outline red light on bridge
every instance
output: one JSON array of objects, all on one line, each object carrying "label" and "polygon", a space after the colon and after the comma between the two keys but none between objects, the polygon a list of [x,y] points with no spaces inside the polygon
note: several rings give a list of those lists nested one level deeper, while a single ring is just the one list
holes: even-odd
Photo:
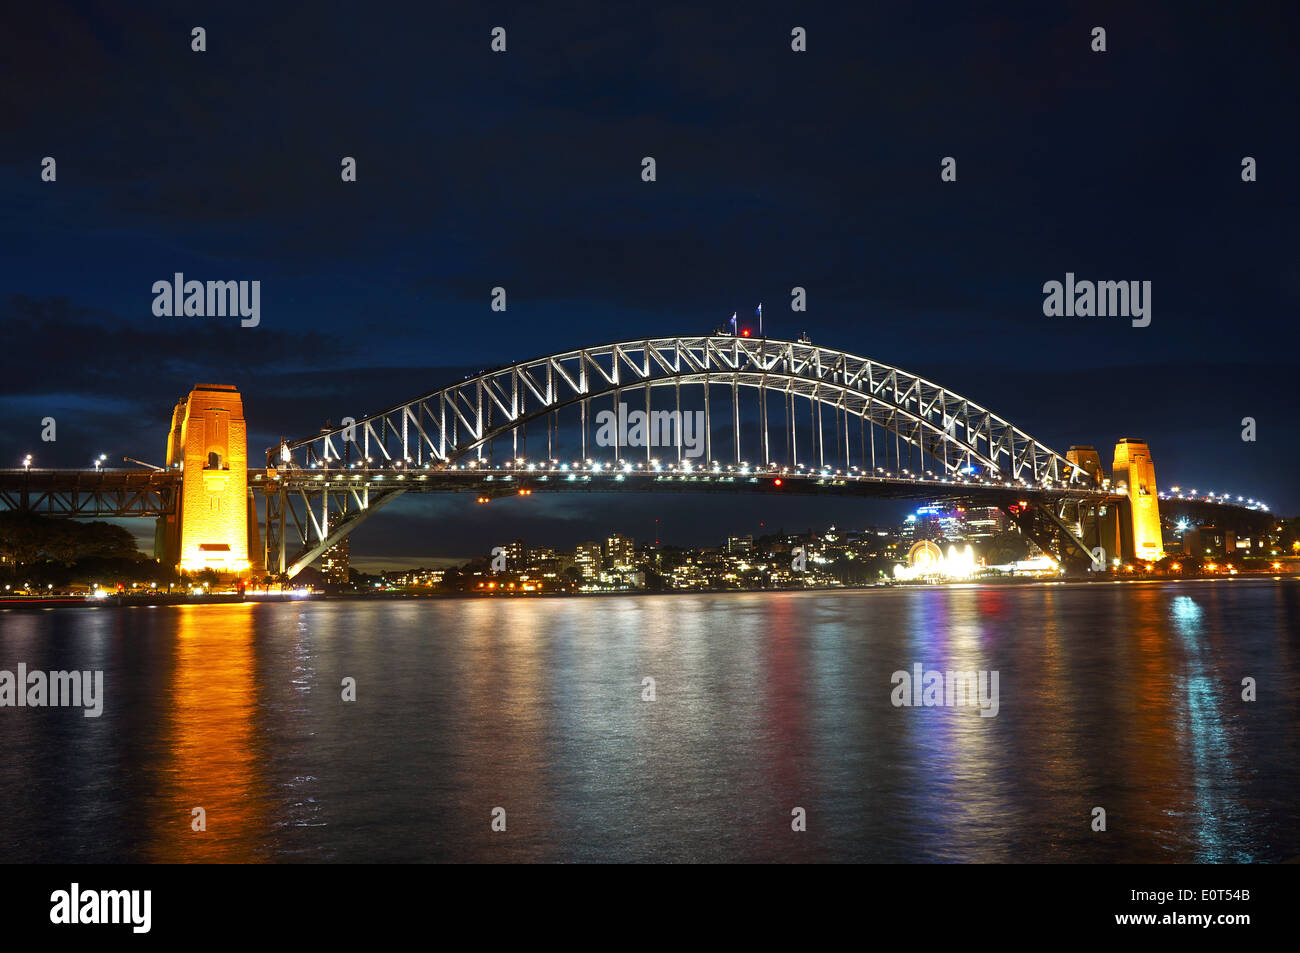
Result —
[{"label": "red light on bridge", "polygon": [[774,480],[774,485],[778,487],[782,486],[783,482],[782,479],[778,478]]},{"label": "red light on bridge", "polygon": [[750,332],[747,328],[741,331],[741,336],[746,338],[750,336]]}]

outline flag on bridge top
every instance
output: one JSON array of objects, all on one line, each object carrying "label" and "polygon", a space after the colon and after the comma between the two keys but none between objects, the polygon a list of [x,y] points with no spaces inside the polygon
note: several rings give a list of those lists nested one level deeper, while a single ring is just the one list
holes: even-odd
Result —
[{"label": "flag on bridge top", "polygon": [[759,328],[759,334],[761,338],[763,336],[762,325],[762,308],[761,303],[757,306],[756,312],[758,320]]},{"label": "flag on bridge top", "polygon": [[732,327],[733,335],[736,333],[737,327],[737,313],[733,311],[733,315],[730,322]]}]

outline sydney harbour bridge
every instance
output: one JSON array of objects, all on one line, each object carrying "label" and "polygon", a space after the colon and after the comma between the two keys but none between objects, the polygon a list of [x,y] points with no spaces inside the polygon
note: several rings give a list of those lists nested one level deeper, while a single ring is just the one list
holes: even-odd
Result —
[{"label": "sydney harbour bridge", "polygon": [[136,470],[0,470],[0,507],[74,518],[155,517],[158,557],[181,569],[294,576],[373,514],[407,493],[470,493],[478,500],[546,492],[663,492],[784,493],[930,500],[1002,507],[1021,532],[1069,569],[1106,569],[1115,561],[1161,557],[1160,509],[1258,534],[1274,520],[1261,503],[1157,490],[1149,448],[1141,440],[1119,440],[1109,476],[1093,446],[1073,446],[1062,454],[968,397],[899,368],[818,344],[718,332],[712,335],[654,338],[565,351],[471,375],[378,413],[351,417],[267,449],[264,467],[250,467],[241,397],[231,385],[198,385],[174,407],[164,466]]}]

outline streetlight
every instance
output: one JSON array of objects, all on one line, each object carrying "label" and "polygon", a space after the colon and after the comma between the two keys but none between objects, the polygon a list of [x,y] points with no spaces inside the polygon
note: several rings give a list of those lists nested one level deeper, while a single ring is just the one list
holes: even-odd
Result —
[{"label": "streetlight", "polygon": [[22,461],[25,471],[29,470],[33,460],[32,454],[28,453]]},{"label": "streetlight", "polygon": [[96,471],[99,471],[107,458],[107,454],[102,454],[94,460],[94,464]]}]

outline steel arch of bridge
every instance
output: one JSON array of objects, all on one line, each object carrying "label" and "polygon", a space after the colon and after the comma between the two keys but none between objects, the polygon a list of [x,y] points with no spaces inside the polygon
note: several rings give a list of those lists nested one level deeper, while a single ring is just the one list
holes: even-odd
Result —
[{"label": "steel arch of bridge", "polygon": [[[706,404],[710,387],[752,388],[838,409],[901,437],[951,474],[978,465],[1003,478],[1039,485],[1091,486],[1088,475],[1055,451],[977,403],[910,372],[866,358],[809,343],[725,336],[655,338],[573,350],[499,368],[442,388],[380,413],[294,441],[287,441],[268,453],[268,467],[331,467],[359,461],[438,467],[448,466],[520,426],[573,405],[644,388],[648,407],[651,389],[664,386],[705,385]],[[767,420],[762,421],[764,464],[771,458]]]},{"label": "steel arch of bridge", "polygon": [[[773,457],[769,414],[770,394],[785,404],[788,464],[800,465],[795,399],[807,400],[814,433],[810,453],[819,467],[825,466],[824,406],[836,410],[836,442],[843,414],[845,467],[850,455],[849,418],[871,426],[871,465],[875,468],[876,428],[916,449],[947,477],[978,466],[997,479],[1042,489],[1094,489],[1092,478],[1061,455],[974,401],[897,367],[808,342],[716,335],[654,338],[567,351],[481,373],[376,414],[293,441],[285,441],[268,452],[268,475],[282,474],[280,489],[266,486],[266,563],[294,575],[373,512],[412,487],[332,486],[326,475],[353,467],[432,471],[447,469],[513,431],[516,456],[520,427],[575,406],[581,407],[583,457],[587,457],[591,400],[611,396],[615,405],[642,390],[648,415],[655,389],[673,387],[679,415],[681,386],[700,386],[703,390],[705,461],[714,461],[709,394],[717,387],[731,388],[730,412],[736,462],[741,462],[740,388],[758,390],[763,465],[770,465]],[[290,476],[314,471],[318,484],[304,484]],[[293,555],[287,548],[291,519],[297,538]],[[679,461],[681,431],[677,428]]]}]

